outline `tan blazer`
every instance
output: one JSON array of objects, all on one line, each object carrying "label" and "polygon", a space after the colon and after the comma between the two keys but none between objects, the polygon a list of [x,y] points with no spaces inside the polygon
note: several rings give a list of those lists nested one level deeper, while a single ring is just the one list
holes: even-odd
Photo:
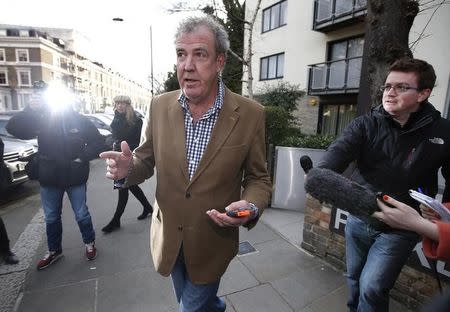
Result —
[{"label": "tan blazer", "polygon": [[[266,168],[265,137],[265,115],[263,106],[236,94],[227,89],[225,93],[224,102],[207,147],[193,177],[189,181],[185,142],[185,133],[183,109],[177,100],[180,94],[180,90],[167,93],[152,99],[148,121],[142,134],[141,144],[134,152],[133,169],[128,178],[128,185],[140,183],[151,176],[155,167],[157,181],[156,198],[151,227],[151,251],[156,271],[167,277],[171,272],[179,252],[180,246],[183,246],[187,271],[191,280],[199,284],[215,282],[221,278],[229,263],[238,251],[238,228],[220,228],[205,213],[212,208],[224,213],[224,208],[232,202],[243,199],[256,204],[261,214],[268,203],[271,191],[271,182]],[[254,220],[248,227],[252,227],[257,221]]]}]

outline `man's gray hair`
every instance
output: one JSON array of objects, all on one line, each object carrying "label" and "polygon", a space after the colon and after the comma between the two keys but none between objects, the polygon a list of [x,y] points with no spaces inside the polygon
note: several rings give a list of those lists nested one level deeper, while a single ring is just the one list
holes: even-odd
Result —
[{"label": "man's gray hair", "polygon": [[206,16],[195,16],[189,17],[183,20],[179,25],[175,34],[175,44],[180,37],[184,34],[188,34],[197,31],[199,27],[204,26],[208,28],[213,33],[215,40],[216,46],[216,50],[218,54],[224,54],[226,57],[230,44],[228,34],[224,27],[218,21],[213,18],[209,16],[205,15]]}]

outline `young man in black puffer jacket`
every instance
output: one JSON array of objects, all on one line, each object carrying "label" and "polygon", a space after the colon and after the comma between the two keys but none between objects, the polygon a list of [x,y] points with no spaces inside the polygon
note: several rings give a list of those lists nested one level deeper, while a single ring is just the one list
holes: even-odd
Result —
[{"label": "young man in black puffer jacket", "polygon": [[34,92],[30,100],[30,104],[20,113],[11,118],[7,125],[7,131],[13,135],[22,139],[30,139],[37,136],[39,149],[38,168],[38,178],[41,188],[41,199],[45,216],[48,248],[49,252],[39,262],[37,266],[38,270],[44,269],[57,260],[62,256],[62,230],[61,215],[63,194],[67,193],[86,248],[85,252],[87,260],[95,259],[97,252],[95,245],[95,235],[90,214],[86,202],[86,185],[89,175],[89,161],[97,157],[104,145],[104,140],[95,126],[85,117],[74,111],[70,105],[65,105],[61,103],[57,110],[52,110],[45,100],[46,85],[43,81],[34,83]]},{"label": "young man in black puffer jacket", "polygon": [[[356,161],[356,168],[350,179],[376,192],[382,192],[419,210],[419,205],[408,194],[409,189],[420,189],[428,195],[434,197],[438,190],[438,171],[441,167],[443,176],[448,181],[450,174],[450,121],[441,117],[439,113],[428,101],[436,79],[433,67],[425,61],[407,58],[396,61],[390,68],[385,83],[381,88],[383,92],[383,103],[366,115],[354,119],[339,138],[329,147],[319,167],[327,168],[342,173],[352,161]],[[350,214],[347,220],[345,231],[346,243],[346,260],[349,291],[348,307],[350,311],[389,311],[389,291],[393,286],[401,270],[419,239],[417,233],[394,229],[374,218]],[[450,202],[450,188],[446,182],[443,198],[443,202]]]}]

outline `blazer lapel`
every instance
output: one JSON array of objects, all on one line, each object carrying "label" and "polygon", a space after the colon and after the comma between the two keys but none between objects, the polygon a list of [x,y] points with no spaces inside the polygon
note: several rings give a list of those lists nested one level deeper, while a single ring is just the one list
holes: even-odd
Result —
[{"label": "blazer lapel", "polygon": [[[169,129],[166,129],[173,133],[172,138],[173,141],[171,145],[174,146],[174,152],[177,158],[177,162],[186,180],[189,181],[188,169],[186,155],[185,133],[184,120],[184,116],[183,109],[177,99],[173,102],[169,103],[170,106],[168,111],[169,125]],[[167,142],[163,144],[168,144]]]},{"label": "blazer lapel", "polygon": [[226,89],[225,93],[224,102],[220,113],[213,130],[208,144],[203,154],[199,164],[193,177],[189,184],[190,185],[194,182],[203,171],[207,168],[210,163],[220,150],[223,145],[225,141],[231,133],[236,124],[239,119],[239,114],[237,110],[239,106],[236,102],[231,99],[232,95],[230,90]]}]

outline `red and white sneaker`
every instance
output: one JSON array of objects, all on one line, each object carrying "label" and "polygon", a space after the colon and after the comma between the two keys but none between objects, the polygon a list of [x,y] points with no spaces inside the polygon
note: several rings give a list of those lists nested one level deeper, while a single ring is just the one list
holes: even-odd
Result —
[{"label": "red and white sneaker", "polygon": [[37,266],[37,270],[41,270],[46,268],[58,260],[63,256],[62,251],[50,251],[38,262]]},{"label": "red and white sneaker", "polygon": [[85,252],[87,261],[90,261],[95,259],[97,255],[97,250],[95,246],[95,241],[92,242],[87,244],[85,244],[86,248],[86,252]]}]

